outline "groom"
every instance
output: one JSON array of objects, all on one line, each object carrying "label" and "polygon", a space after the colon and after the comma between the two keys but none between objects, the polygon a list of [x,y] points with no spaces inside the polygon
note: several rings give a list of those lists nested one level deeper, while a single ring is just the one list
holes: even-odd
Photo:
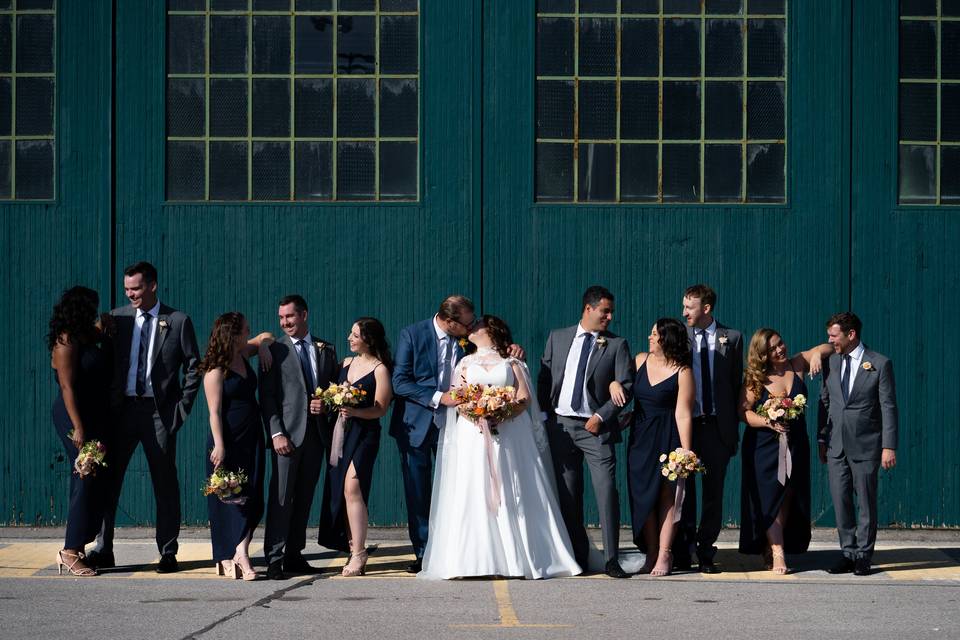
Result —
[{"label": "groom", "polygon": [[547,340],[538,377],[538,400],[545,415],[556,474],[561,508],[577,562],[586,570],[588,563],[589,543],[583,523],[583,461],[586,457],[600,516],[607,575],[617,578],[628,578],[618,562],[620,516],[616,476],[616,457],[614,445],[621,440],[617,418],[620,410],[610,399],[609,384],[617,380],[629,394],[636,374],[627,341],[606,330],[614,314],[614,295],[601,286],[592,286],[583,294],[581,319],[578,325],[552,331]]},{"label": "groom", "polygon": [[[892,363],[886,356],[865,348],[861,341],[862,322],[854,313],[837,313],[826,322],[828,338],[835,351],[824,368],[820,396],[821,408],[818,432],[819,458],[828,468],[829,483],[843,557],[828,571],[834,574],[853,573],[858,576],[869,575],[877,530],[877,493],[879,468],[890,469],[895,466],[898,440],[898,412]],[[857,497],[859,516],[855,517],[853,496]]]}]

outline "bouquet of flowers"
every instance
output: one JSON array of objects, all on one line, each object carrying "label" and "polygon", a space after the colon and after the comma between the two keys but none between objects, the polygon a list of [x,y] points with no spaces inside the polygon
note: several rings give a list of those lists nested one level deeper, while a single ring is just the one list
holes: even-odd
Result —
[{"label": "bouquet of flowers", "polygon": [[91,440],[83,444],[74,463],[74,471],[82,478],[91,475],[96,475],[98,468],[107,466],[105,461],[106,447],[98,440]]},{"label": "bouquet of flowers", "polygon": [[[358,406],[368,392],[345,381],[341,383],[331,382],[326,389],[317,388],[313,396],[319,398],[327,408],[335,411],[341,408]],[[341,457],[346,428],[348,424],[343,415],[338,415],[333,432],[329,462],[331,466],[336,467]]]},{"label": "bouquet of flowers", "polygon": [[498,435],[498,431],[495,426],[491,426],[491,422],[496,424],[512,416],[519,403],[516,389],[512,386],[502,386],[475,384],[467,384],[450,390],[451,395],[457,400],[461,402],[457,408],[459,413],[479,426],[482,430],[487,427],[492,435]]},{"label": "bouquet of flowers", "polygon": [[661,475],[672,481],[689,477],[692,473],[704,472],[705,468],[701,461],[694,452],[682,448],[678,448],[670,452],[662,454],[659,459],[662,464]]},{"label": "bouquet of flowers", "polygon": [[755,410],[757,414],[772,421],[777,421],[783,419],[790,421],[803,415],[806,405],[806,398],[803,394],[799,394],[793,398],[786,396],[771,396],[763,403],[759,404]]},{"label": "bouquet of flowers", "polygon": [[249,479],[242,469],[235,472],[229,471],[221,466],[214,470],[203,486],[203,496],[214,495],[226,504],[242,504],[246,502],[246,496],[240,496],[243,486]]}]

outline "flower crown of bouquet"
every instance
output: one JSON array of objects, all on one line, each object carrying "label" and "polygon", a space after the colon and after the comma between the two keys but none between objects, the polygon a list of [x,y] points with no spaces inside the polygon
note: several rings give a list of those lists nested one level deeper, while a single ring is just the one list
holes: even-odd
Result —
[{"label": "flower crown of bouquet", "polygon": [[242,469],[235,471],[230,471],[221,466],[214,470],[204,484],[202,491],[204,496],[214,495],[224,503],[233,504],[242,504],[246,501],[246,497],[240,495],[244,484],[248,483],[248,477]]},{"label": "flower crown of bouquet", "polygon": [[74,472],[83,478],[89,475],[96,475],[98,468],[107,466],[105,461],[106,451],[106,447],[98,440],[91,440],[83,444],[74,463]]},{"label": "flower crown of bouquet", "polygon": [[661,454],[659,460],[662,464],[661,475],[672,481],[689,477],[692,474],[706,471],[705,467],[694,452],[679,447],[668,453]]}]

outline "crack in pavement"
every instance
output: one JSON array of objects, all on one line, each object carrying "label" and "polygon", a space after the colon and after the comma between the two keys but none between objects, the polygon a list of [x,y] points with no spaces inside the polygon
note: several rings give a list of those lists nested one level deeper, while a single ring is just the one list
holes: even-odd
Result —
[{"label": "crack in pavement", "polygon": [[226,622],[241,615],[251,608],[265,606],[291,592],[300,588],[311,585],[318,580],[324,577],[322,574],[319,574],[304,578],[292,585],[279,589],[256,601],[250,604],[230,613],[206,626],[181,638],[181,640],[196,640],[196,639]]}]

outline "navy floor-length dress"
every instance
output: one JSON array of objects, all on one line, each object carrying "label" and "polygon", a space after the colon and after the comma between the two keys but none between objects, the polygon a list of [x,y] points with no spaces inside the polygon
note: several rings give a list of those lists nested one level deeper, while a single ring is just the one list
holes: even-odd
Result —
[{"label": "navy floor-length dress", "polygon": [[[352,461],[358,478],[364,501],[368,505],[375,461],[379,450],[381,430],[380,420],[374,419],[348,418],[347,422],[341,459],[335,467],[328,464],[321,506],[318,543],[326,548],[349,552],[349,542],[346,532],[346,506],[344,496],[344,488],[347,472]],[[374,405],[377,385],[375,375],[376,367],[351,384],[367,393],[356,408],[368,408]],[[343,365],[337,381],[341,383],[348,380],[349,365]]]},{"label": "navy floor-length dress", "polygon": [[[265,461],[264,431],[260,410],[256,399],[257,379],[255,371],[245,359],[246,376],[242,376],[228,369],[223,382],[221,405],[222,425],[225,453],[222,467],[231,471],[241,470],[249,477],[240,495],[247,499],[243,504],[225,503],[214,495],[208,496],[208,510],[211,527],[211,537],[214,561],[229,560],[235,556],[237,545],[258,526],[264,510],[263,485]],[[211,433],[207,441],[208,450],[213,449],[213,438]],[[214,469],[208,457],[207,471],[210,475]]]},{"label": "navy floor-length dress", "polygon": [[661,475],[662,464],[659,460],[660,455],[680,447],[680,439],[675,417],[676,406],[679,388],[679,371],[655,385],[650,384],[645,361],[639,368],[633,388],[634,404],[634,420],[628,442],[627,459],[628,489],[631,506],[632,526],[634,542],[641,551],[646,551],[643,533],[643,527],[649,515],[656,509],[662,482],[668,482],[671,486],[676,485]]},{"label": "navy floor-length dress", "polygon": [[[792,461],[792,471],[784,486],[778,481],[779,434],[772,429],[747,427],[744,434],[742,446],[741,520],[739,551],[745,554],[761,554],[767,545],[766,531],[773,523],[788,493],[791,497],[787,519],[784,524],[784,549],[786,553],[802,553],[807,550],[811,537],[810,502],[810,453],[805,416],[789,421],[788,444]],[[802,375],[795,373],[789,396],[794,399],[799,394],[808,395]],[[757,404],[763,404],[769,397],[769,393],[765,388]]]},{"label": "navy floor-length dress", "polygon": [[[74,428],[63,399],[62,392],[58,392],[52,408],[53,423],[63,445],[71,468],[70,497],[64,545],[64,549],[81,549],[95,538],[100,529],[104,505],[104,491],[103,474],[89,475],[82,479],[72,469],[79,451],[68,435]],[[80,344],[78,366],[74,374],[73,387],[86,441],[98,439],[102,441],[108,436],[110,367],[108,355],[95,344]],[[110,452],[108,448],[104,462],[108,465]],[[55,380],[60,384],[59,376],[55,373]]]}]

